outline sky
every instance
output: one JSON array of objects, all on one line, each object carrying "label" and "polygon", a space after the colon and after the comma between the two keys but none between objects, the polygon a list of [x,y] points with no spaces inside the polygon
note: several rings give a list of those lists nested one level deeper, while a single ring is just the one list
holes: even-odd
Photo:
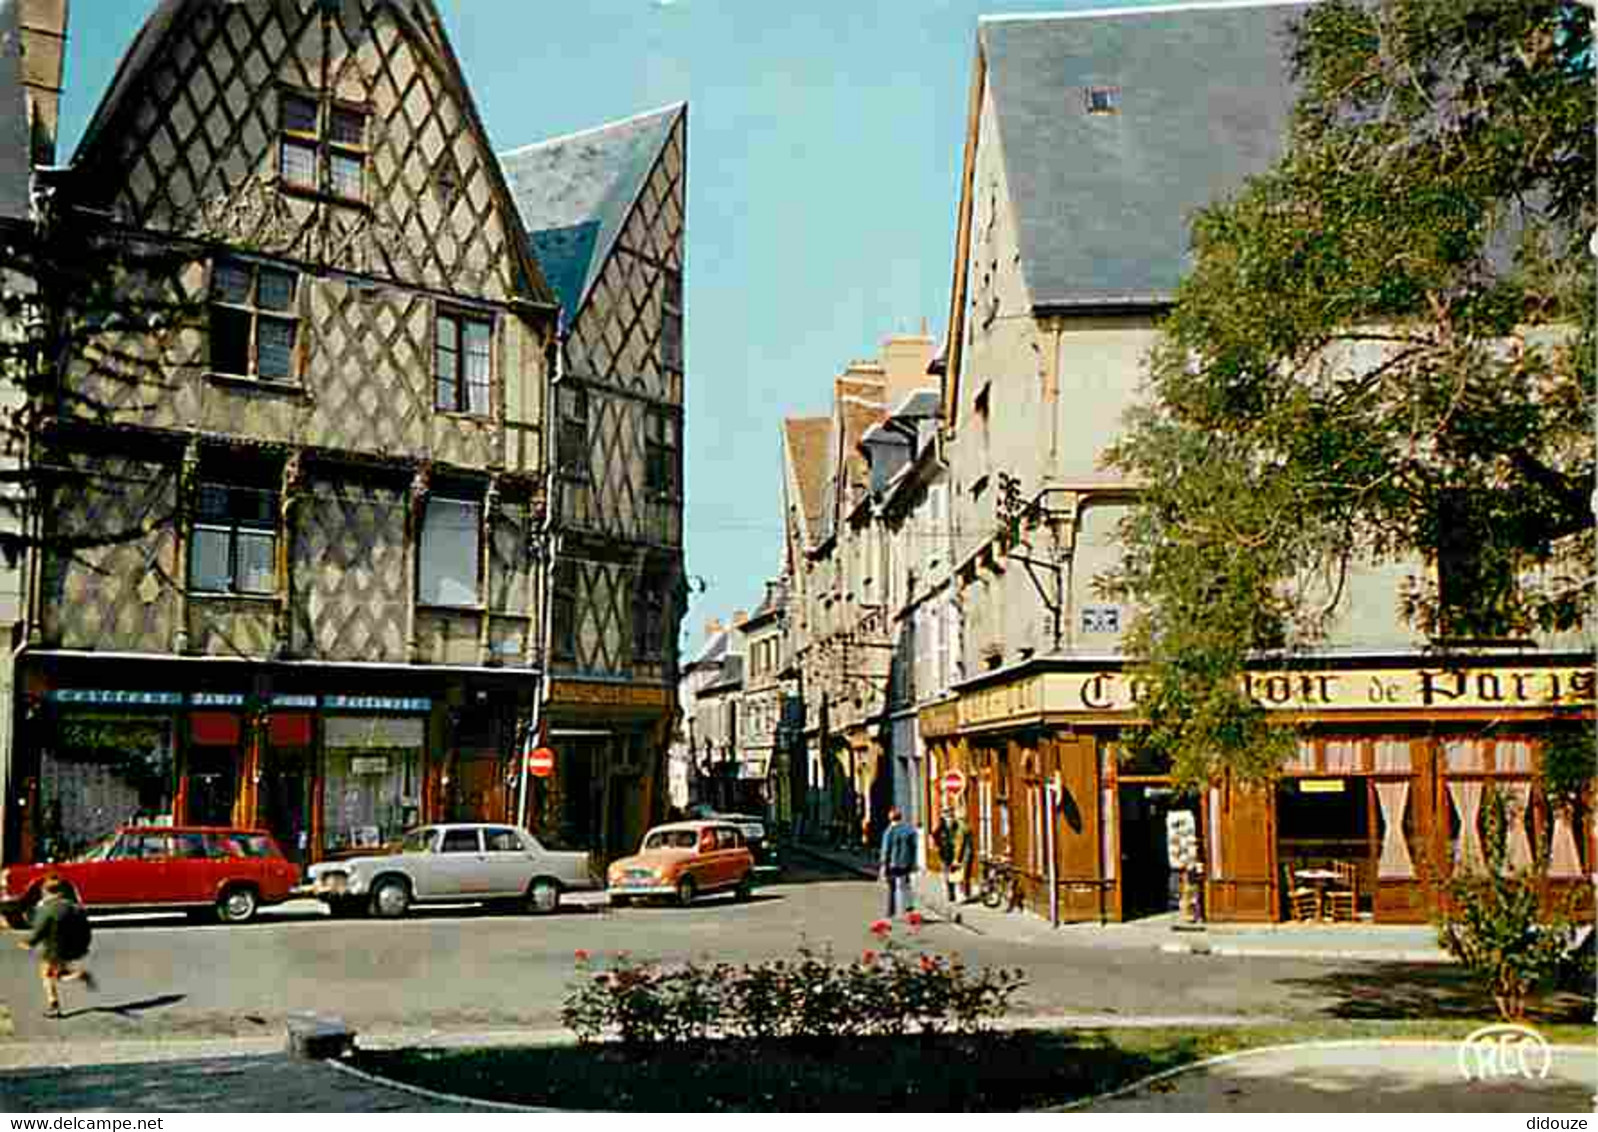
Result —
[{"label": "sky", "polygon": [[[886,335],[928,328],[940,341],[947,321],[959,169],[978,16],[1149,5],[1142,0],[806,0],[436,0],[495,150],[506,150],[688,100],[688,206],[685,287],[685,556],[693,590],[683,636],[691,648],[707,619],[758,606],[765,580],[780,573],[782,536],[780,426],[784,416],[828,414],[832,381],[852,359],[874,357]],[[68,158],[153,0],[77,0],[72,4],[59,151]]]}]

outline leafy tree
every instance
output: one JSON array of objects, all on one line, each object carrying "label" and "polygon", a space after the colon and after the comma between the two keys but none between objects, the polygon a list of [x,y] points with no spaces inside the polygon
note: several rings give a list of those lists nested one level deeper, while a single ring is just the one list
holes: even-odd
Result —
[{"label": "leafy tree", "polygon": [[134,540],[173,520],[173,514],[149,515],[129,527],[66,536],[38,521],[54,491],[84,490],[98,476],[51,461],[49,439],[74,423],[111,423],[111,406],[85,390],[89,376],[136,384],[159,378],[166,362],[164,345],[203,321],[204,305],[185,294],[181,276],[204,255],[200,248],[144,238],[117,229],[106,216],[74,206],[50,178],[35,174],[33,217],[0,223],[0,554],[11,563],[28,547],[46,546],[64,552]]},{"label": "leafy tree", "polygon": [[1108,583],[1140,607],[1128,645],[1148,681],[1147,728],[1133,740],[1171,758],[1178,779],[1199,784],[1227,767],[1246,779],[1269,778],[1292,742],[1239,683],[1250,658],[1285,655],[1325,638],[1354,567],[1385,562],[1436,562],[1438,581],[1413,581],[1397,612],[1440,643],[1512,637],[1581,625],[1592,592],[1594,545],[1588,495],[1594,476],[1594,281],[1587,241],[1594,224],[1594,88],[1590,13],[1564,0],[1325,0],[1300,18],[1291,55],[1300,91],[1283,157],[1231,199],[1201,209],[1192,226],[1194,258],[1150,363],[1150,385],[1108,461],[1147,486],[1145,499],[1124,524],[1125,562]]}]

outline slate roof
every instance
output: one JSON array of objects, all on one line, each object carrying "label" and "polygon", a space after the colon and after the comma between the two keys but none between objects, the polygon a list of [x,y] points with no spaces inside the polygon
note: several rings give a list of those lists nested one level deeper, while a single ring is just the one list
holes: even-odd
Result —
[{"label": "slate roof", "polygon": [[0,0],[0,220],[26,220],[30,214],[31,143],[24,90],[22,82],[19,0]]},{"label": "slate roof", "polygon": [[[1288,59],[1290,25],[1307,7],[1298,0],[1268,0],[1260,5],[1192,5],[1033,17],[986,17],[978,33],[994,104],[1010,197],[1017,215],[1023,274],[1036,308],[1168,302],[1187,264],[1189,213],[1198,206],[1237,189],[1246,176],[1262,173],[1281,151],[1293,98]],[[1113,113],[1089,113],[1087,95],[1092,87],[1117,89],[1119,106]]]},{"label": "slate roof", "polygon": [[814,538],[818,532],[824,509],[826,483],[828,476],[828,442],[832,421],[826,417],[799,418],[791,417],[784,420],[783,427],[787,457],[801,496],[798,502],[805,519],[807,536]]},{"label": "slate roof", "polygon": [[676,123],[686,112],[686,103],[679,103],[638,116],[500,154],[500,161],[536,257],[558,295],[568,320],[577,315]]}]

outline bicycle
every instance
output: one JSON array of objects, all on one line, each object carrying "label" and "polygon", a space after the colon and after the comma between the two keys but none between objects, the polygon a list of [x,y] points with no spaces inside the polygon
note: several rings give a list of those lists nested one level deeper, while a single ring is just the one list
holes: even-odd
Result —
[{"label": "bicycle", "polygon": [[1023,905],[1019,871],[1011,864],[1003,859],[983,859],[983,872],[977,897],[984,906],[994,910],[1004,905],[1007,911],[1013,911]]}]

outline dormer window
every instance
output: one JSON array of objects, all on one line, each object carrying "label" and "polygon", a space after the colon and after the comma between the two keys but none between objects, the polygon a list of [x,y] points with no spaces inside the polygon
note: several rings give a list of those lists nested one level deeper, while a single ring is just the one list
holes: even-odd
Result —
[{"label": "dormer window", "polygon": [[1121,89],[1117,86],[1094,86],[1085,89],[1085,101],[1087,112],[1091,115],[1109,115],[1118,113],[1121,100]]}]

